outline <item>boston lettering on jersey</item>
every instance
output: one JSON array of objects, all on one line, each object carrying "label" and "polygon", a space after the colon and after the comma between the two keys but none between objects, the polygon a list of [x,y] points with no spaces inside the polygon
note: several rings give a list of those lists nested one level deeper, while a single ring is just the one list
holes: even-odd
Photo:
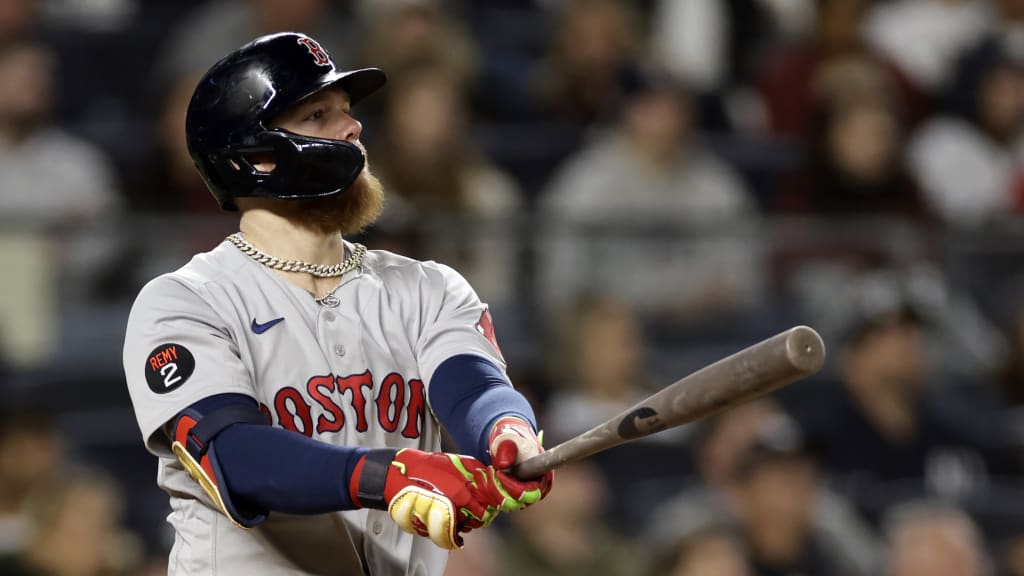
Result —
[{"label": "boston lettering on jersey", "polygon": [[[401,434],[407,438],[417,438],[421,435],[426,408],[424,386],[421,380],[415,379],[406,380],[401,374],[393,372],[384,377],[374,391],[374,377],[369,370],[362,373],[346,376],[325,375],[312,377],[306,382],[305,396],[298,388],[282,387],[275,395],[272,408],[260,405],[261,411],[274,419],[283,428],[312,437],[313,433],[323,434],[341,431],[348,425],[358,432],[366,432],[371,426],[367,412],[367,407],[376,407],[376,422],[372,425],[388,432],[397,432],[401,427]],[[313,417],[316,407],[322,413]]]}]

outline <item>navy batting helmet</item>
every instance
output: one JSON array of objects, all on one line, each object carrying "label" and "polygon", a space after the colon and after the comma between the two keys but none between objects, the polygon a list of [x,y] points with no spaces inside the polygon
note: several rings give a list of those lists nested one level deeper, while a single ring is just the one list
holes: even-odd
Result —
[{"label": "navy batting helmet", "polygon": [[[186,122],[186,136],[189,152],[208,187],[224,210],[237,210],[234,199],[238,197],[260,197],[286,199],[300,199],[332,196],[348,189],[362,170],[365,160],[360,148],[351,142],[304,136],[268,125],[276,116],[301,100],[327,87],[339,86],[347,92],[353,105],[379,88],[387,81],[384,72],[375,68],[339,71],[330,57],[316,41],[306,35],[295,33],[279,33],[258,38],[233,52],[215,64],[200,81],[189,104]],[[257,170],[250,159],[253,154],[270,156],[276,165],[271,172]]]}]

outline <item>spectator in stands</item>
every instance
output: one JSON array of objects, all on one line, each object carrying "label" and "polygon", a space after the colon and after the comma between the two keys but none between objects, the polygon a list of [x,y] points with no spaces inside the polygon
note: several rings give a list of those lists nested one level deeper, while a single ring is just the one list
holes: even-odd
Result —
[{"label": "spectator in stands", "polygon": [[894,87],[894,96],[904,109],[908,123],[913,124],[929,111],[928,97],[906,81],[895,67],[866,48],[862,32],[864,17],[873,2],[869,0],[821,0],[817,3],[817,15],[812,33],[803,41],[782,46],[777,50],[763,55],[762,62],[753,79],[766,109],[772,134],[791,138],[801,138],[812,129],[815,117],[816,85],[822,70],[835,60],[854,57],[867,60],[880,69],[886,78]]},{"label": "spectator in stands", "polygon": [[854,302],[846,306],[844,293],[833,294],[832,307],[849,309],[835,338],[838,387],[818,386],[815,390],[822,396],[794,410],[817,445],[824,468],[834,477],[834,485],[855,503],[870,520],[878,521],[882,512],[896,501],[928,494],[950,497],[983,496],[993,476],[1016,473],[1008,424],[999,409],[983,406],[970,389],[960,390],[933,385],[941,375],[935,373],[926,345],[926,330],[931,330],[933,317],[909,293],[879,285],[852,286]]},{"label": "spectator in stands", "polygon": [[473,88],[478,72],[480,56],[471,36],[459,20],[451,17],[450,10],[444,10],[441,3],[436,0],[398,0],[391,2],[366,2],[368,10],[367,41],[360,53],[362,62],[385,70],[392,79],[400,79],[409,71],[420,69],[437,69],[460,90],[469,90]]},{"label": "spectator in stands", "polygon": [[661,0],[655,3],[652,20],[651,51],[658,62],[673,74],[699,91],[708,93],[717,91],[725,84],[730,71],[728,47],[731,34],[729,18],[730,9],[728,4],[714,1],[680,2],[669,0]]},{"label": "spectator in stands", "polygon": [[56,77],[53,56],[45,46],[28,40],[22,40],[0,47],[0,191],[0,213],[9,222],[26,222],[51,227],[87,224],[117,212],[118,196],[111,167],[108,160],[98,148],[65,132],[50,122],[49,116],[54,103],[54,82]]},{"label": "spectator in stands", "polygon": [[[577,435],[638,403],[653,391],[654,381],[645,354],[649,339],[633,307],[619,299],[606,295],[589,293],[580,295],[569,307],[550,319],[552,338],[545,355],[550,382],[555,383],[546,404],[547,438],[556,443]],[[648,488],[662,480],[676,477],[690,471],[687,460],[679,457],[679,445],[685,441],[686,429],[677,428],[639,439],[628,446],[603,452],[593,457],[592,462],[599,468],[614,494],[629,494],[634,496],[612,499],[607,511],[613,521],[629,525],[641,522],[657,502],[658,494]],[[635,474],[638,467],[644,468],[644,475]]]},{"label": "spectator in stands", "polygon": [[27,545],[31,527],[28,512],[32,502],[41,498],[45,499],[57,482],[61,464],[66,460],[63,443],[52,422],[52,416],[46,407],[25,405],[5,397],[3,414],[0,414],[0,556],[16,554]]},{"label": "spectator in stands", "polygon": [[621,0],[568,0],[558,15],[548,52],[530,80],[530,90],[537,109],[552,121],[584,128],[594,123],[609,123],[616,117],[628,88],[635,80],[638,68],[636,63],[643,43],[639,15],[629,2]]},{"label": "spectator in stands", "polygon": [[938,93],[949,80],[951,72],[962,53],[974,45],[992,28],[993,20],[992,12],[986,2],[975,0],[897,0],[872,5],[864,19],[864,33],[868,44],[896,65],[920,89],[929,93]]},{"label": "spectator in stands", "polygon": [[982,226],[995,220],[1024,215],[1024,59],[1013,58],[993,37],[968,54],[961,63],[948,99],[951,105],[947,113],[935,118],[920,129],[911,145],[912,166],[922,184],[928,204],[944,222],[956,226]]},{"label": "spectator in stands", "polygon": [[205,212],[214,213],[218,211],[216,204],[209,202],[210,193],[195,167],[186,145],[185,130],[185,120],[188,104],[200,76],[189,74],[175,79],[163,95],[152,127],[153,141],[145,160],[132,176],[129,201],[133,210],[141,212],[171,213],[182,212]]},{"label": "spectator in stands", "polygon": [[22,38],[36,26],[42,6],[41,0],[6,0],[0,3],[0,47],[17,39]]},{"label": "spectator in stands", "polygon": [[380,159],[375,165],[392,192],[420,216],[460,215],[488,220],[514,216],[519,208],[519,193],[513,181],[481,155],[473,146],[468,132],[471,118],[467,112],[465,98],[458,82],[443,69],[426,67],[408,70],[393,79],[388,89],[383,132],[375,148]]},{"label": "spectator in stands", "polygon": [[916,502],[912,501],[897,506],[886,515],[885,532],[889,548],[887,576],[988,576],[992,571],[982,536],[969,516],[954,506],[939,502]]},{"label": "spectator in stands", "polygon": [[754,440],[740,456],[733,471],[733,484],[737,516],[757,576],[798,573],[809,574],[851,574],[827,555],[814,529],[814,505],[821,485],[814,461],[809,455],[802,433],[787,419],[769,419],[757,430]]},{"label": "spectator in stands", "polygon": [[754,73],[766,54],[781,45],[790,45],[808,35],[813,24],[818,2],[812,0],[780,1],[774,0],[732,0],[728,2],[717,0],[652,0],[651,4],[649,50],[653,60],[692,87],[698,96],[701,104],[701,126],[717,130],[739,130],[761,137],[767,129],[765,111],[758,101],[751,85]]},{"label": "spectator in stands", "polygon": [[998,555],[999,571],[996,573],[1006,576],[1024,576],[1024,532],[1020,532],[1004,539],[998,546]]},{"label": "spectator in stands", "polygon": [[[195,166],[186,144],[185,131],[186,110],[201,73],[183,75],[173,80],[152,104],[153,110],[147,128],[149,137],[141,143],[135,143],[140,160],[132,165],[127,175],[126,200],[132,213],[146,217],[157,226],[173,225],[177,229],[172,242],[161,243],[162,249],[154,252],[154,244],[136,239],[123,242],[118,260],[106,276],[101,292],[123,298],[131,298],[154,272],[160,273],[191,253],[206,250],[237,229],[237,223],[230,218],[221,218],[218,204],[210,202],[210,193]],[[186,215],[204,215],[204,218],[185,218]]]},{"label": "spectator in stands", "polygon": [[998,20],[994,33],[1001,43],[1018,59],[1024,56],[1024,49],[1018,40],[1024,29],[1024,4],[1017,0],[995,0],[995,4]]},{"label": "spectator in stands", "polygon": [[835,215],[880,214],[894,216],[917,216],[924,212],[916,183],[908,172],[903,155],[904,128],[902,119],[884,72],[868,58],[853,57],[834,60],[820,68],[817,83],[816,117],[805,147],[804,164],[797,175],[784,187],[775,203],[776,209]]},{"label": "spectator in stands", "polygon": [[373,146],[376,162],[373,167],[389,191],[389,203],[379,228],[407,225],[417,232],[422,242],[408,248],[461,268],[483,297],[494,306],[510,303],[517,287],[518,253],[514,227],[521,203],[519,190],[514,181],[474,147],[469,134],[469,116],[460,83],[443,68],[426,67],[407,70],[393,77],[389,87],[381,137]]},{"label": "spectator in stands", "polygon": [[753,576],[753,572],[746,558],[746,554],[738,537],[726,527],[708,523],[698,529],[679,538],[662,560],[655,574],[657,576]]},{"label": "spectator in stands", "polygon": [[11,576],[129,576],[137,573],[141,563],[141,548],[135,537],[119,526],[121,496],[115,484],[93,472],[82,471],[65,478],[44,497],[34,501],[30,534],[27,545],[21,554],[0,559],[0,573]]},{"label": "spectator in stands", "polygon": [[749,82],[754,62],[765,50],[809,33],[815,14],[815,3],[807,1],[781,3],[770,0],[735,0],[731,2],[704,0],[681,2],[674,0],[655,0],[652,7],[651,20],[651,52],[663,65],[702,93],[714,93],[735,83]]},{"label": "spectator in stands", "polygon": [[502,541],[503,550],[498,556],[502,565],[500,573],[505,576],[615,576],[626,574],[643,574],[646,569],[646,559],[634,549],[633,544],[622,535],[612,531],[604,516],[610,493],[598,471],[588,463],[578,463],[558,469],[559,490],[545,500],[545,506],[509,517],[512,529]]},{"label": "spectator in stands", "polygon": [[684,86],[665,76],[653,74],[631,92],[615,130],[573,158],[556,178],[548,194],[548,204],[560,214],[577,219],[609,219],[613,214],[621,218],[651,219],[667,212],[684,221],[721,221],[748,213],[754,209],[754,203],[735,172],[703,148],[694,124],[691,95]]},{"label": "spectator in stands", "polygon": [[333,2],[329,0],[212,0],[201,4],[175,26],[165,43],[156,65],[154,81],[157,92],[161,93],[177,79],[207,69],[221,57],[256,37],[266,34],[287,31],[302,31],[318,39],[341,69],[349,69],[356,49],[361,43],[360,27],[351,15],[346,2]]},{"label": "spectator in stands", "polygon": [[657,550],[671,549],[677,538],[683,537],[708,519],[715,519],[741,535],[756,574],[793,574],[877,575],[882,551],[874,535],[860,520],[849,504],[826,487],[819,474],[808,438],[772,401],[757,400],[726,412],[706,423],[698,433],[694,453],[699,477],[657,507],[650,521],[647,536]]},{"label": "spectator in stands", "polygon": [[[558,417],[549,418],[548,435],[561,441],[575,436],[632,406],[649,394],[651,383],[644,368],[643,356],[646,338],[634,312],[627,304],[612,297],[585,293],[559,318],[552,324],[556,332],[556,345],[551,347],[550,362],[555,381],[563,385],[552,394],[547,412]],[[651,437],[649,441],[661,441],[663,437]]]},{"label": "spectator in stands", "polygon": [[761,283],[758,255],[745,233],[757,216],[755,202],[737,173],[704,148],[693,124],[692,102],[688,90],[665,76],[651,75],[630,94],[615,128],[570,158],[553,178],[542,200],[541,210],[548,226],[540,257],[542,300],[554,310],[585,288],[615,294],[646,315],[663,317],[682,324],[721,317],[755,304]]}]

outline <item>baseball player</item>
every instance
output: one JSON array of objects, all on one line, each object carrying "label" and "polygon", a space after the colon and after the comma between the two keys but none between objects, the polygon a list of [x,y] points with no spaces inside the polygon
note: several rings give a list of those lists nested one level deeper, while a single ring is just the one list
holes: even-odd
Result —
[{"label": "baseball player", "polygon": [[[187,145],[198,169],[222,209],[240,212],[240,231],[176,271],[151,280],[139,293],[128,322],[123,362],[131,398],[147,448],[159,458],[158,485],[169,494],[175,538],[168,566],[171,575],[442,575],[449,550],[461,546],[461,533],[488,525],[497,514],[534,504],[550,490],[551,474],[528,482],[514,479],[506,469],[542,451],[532,408],[508,381],[488,310],[465,280],[451,268],[366,248],[341,239],[372,222],[381,209],[381,186],[368,169],[352,107],[385,84],[385,73],[375,68],[341,72],[317,42],[304,34],[284,33],[258,38],[216,63],[199,82],[189,106],[186,123]],[[451,434],[463,456],[439,452],[442,426]]]}]

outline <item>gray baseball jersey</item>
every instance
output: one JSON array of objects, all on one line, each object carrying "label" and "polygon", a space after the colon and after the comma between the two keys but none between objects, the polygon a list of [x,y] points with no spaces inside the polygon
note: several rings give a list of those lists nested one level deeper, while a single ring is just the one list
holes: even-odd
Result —
[{"label": "gray baseball jersey", "polygon": [[467,353],[482,356],[504,369],[488,311],[462,276],[442,264],[416,261],[383,251],[368,251],[362,268],[342,277],[332,306],[318,303],[310,293],[290,283],[225,242],[211,251],[195,256],[186,266],[150,281],[139,294],[128,321],[123,362],[136,417],[148,449],[159,458],[158,485],[170,495],[175,539],[169,562],[171,575],[358,575],[442,575],[448,554],[427,539],[401,531],[384,510],[359,510],[301,517],[272,513],[265,523],[250,531],[236,527],[220,512],[174,456],[162,428],[187,406],[213,394],[240,393],[253,397],[274,425],[335,445],[439,450],[441,430],[426,400],[432,374],[450,356]]}]

